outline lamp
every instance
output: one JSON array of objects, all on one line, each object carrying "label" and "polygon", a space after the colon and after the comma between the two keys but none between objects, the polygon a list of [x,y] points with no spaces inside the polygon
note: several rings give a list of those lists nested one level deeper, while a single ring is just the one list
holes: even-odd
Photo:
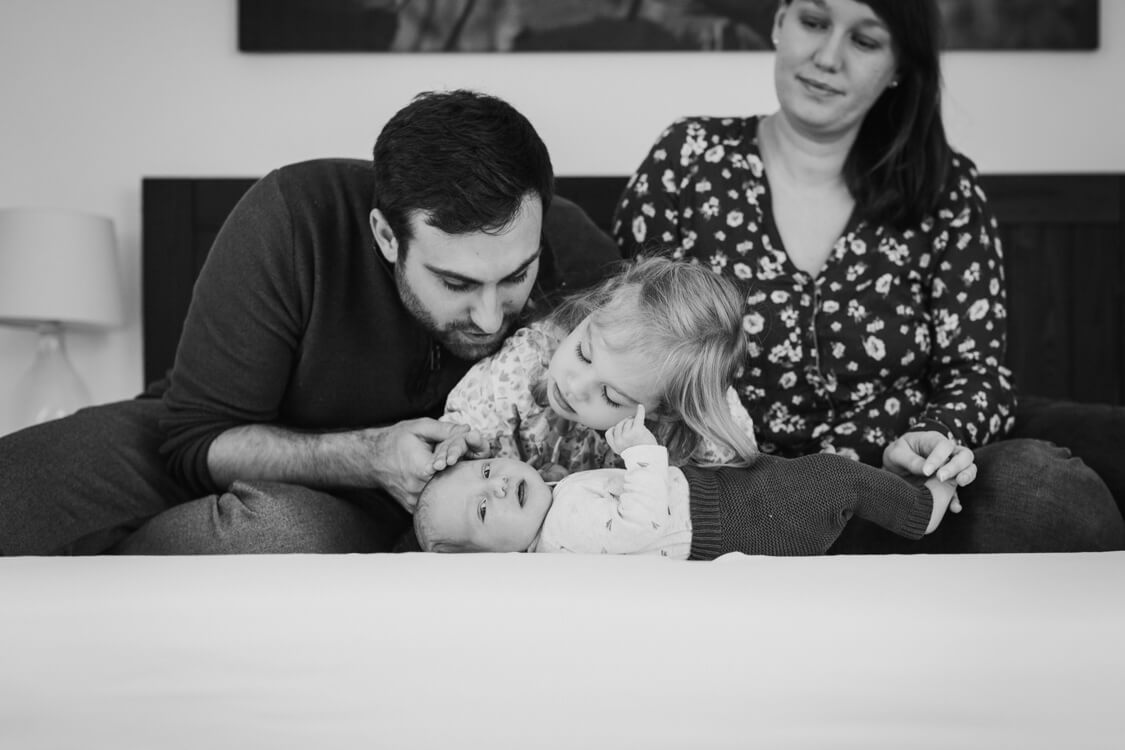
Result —
[{"label": "lamp", "polygon": [[11,412],[17,426],[26,426],[63,416],[91,403],[89,391],[67,357],[62,327],[103,327],[121,324],[123,316],[113,222],[108,218],[67,210],[43,208],[0,208],[0,324],[38,328],[37,354],[31,369],[16,383]]}]

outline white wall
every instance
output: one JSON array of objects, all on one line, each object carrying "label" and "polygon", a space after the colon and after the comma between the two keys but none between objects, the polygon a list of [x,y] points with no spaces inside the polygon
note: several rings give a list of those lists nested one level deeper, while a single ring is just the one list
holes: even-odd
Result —
[{"label": "white wall", "polygon": [[[530,116],[550,148],[559,175],[610,175],[630,173],[662,126],[681,114],[749,114],[773,109],[770,54],[531,54],[527,55],[243,54],[237,51],[237,0],[1,0],[0,19],[0,206],[53,205],[108,215],[116,220],[126,293],[127,326],[115,332],[71,334],[70,353],[98,402],[130,397],[142,388],[140,309],[140,183],[142,176],[259,176],[276,165],[317,156],[367,156],[381,124],[419,90],[468,86],[501,95]],[[945,58],[947,117],[952,140],[987,172],[1125,172],[1125,109],[1120,102],[1125,61],[1125,3],[1108,0],[1101,3],[1102,48],[1094,53],[950,53]],[[32,361],[35,334],[0,328],[0,433],[9,423],[8,389]]]}]

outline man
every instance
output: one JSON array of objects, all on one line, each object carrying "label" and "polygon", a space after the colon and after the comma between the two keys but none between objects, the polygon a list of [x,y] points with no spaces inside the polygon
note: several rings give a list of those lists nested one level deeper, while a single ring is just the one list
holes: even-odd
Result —
[{"label": "man", "polygon": [[[173,369],[159,401],[144,399],[101,407],[0,440],[0,552],[15,554],[118,552],[345,552],[386,550],[409,524],[409,513],[429,473],[432,445],[458,428],[437,422],[447,393],[474,361],[496,350],[524,310],[562,284],[550,248],[540,241],[544,215],[552,203],[553,173],[547,150],[528,120],[500,99],[468,91],[422,94],[389,120],[375,143],[374,162],[317,160],[277,169],[250,188],[222,228],[196,283]],[[276,497],[263,490],[272,481],[328,491]]]}]

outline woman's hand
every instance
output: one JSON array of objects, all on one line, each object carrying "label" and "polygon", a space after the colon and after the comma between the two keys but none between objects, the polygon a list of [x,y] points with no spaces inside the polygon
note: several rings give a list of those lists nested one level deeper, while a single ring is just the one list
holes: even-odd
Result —
[{"label": "woman's hand", "polygon": [[973,452],[965,446],[958,445],[955,441],[936,431],[917,431],[906,433],[886,446],[883,456],[883,468],[902,476],[932,477],[943,482],[951,482],[958,486],[966,486],[976,478],[977,470]]}]

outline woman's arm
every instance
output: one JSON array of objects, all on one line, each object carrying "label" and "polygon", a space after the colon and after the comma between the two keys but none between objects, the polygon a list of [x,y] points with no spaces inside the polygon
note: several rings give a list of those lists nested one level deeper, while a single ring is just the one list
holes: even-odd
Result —
[{"label": "woman's arm", "polygon": [[930,290],[932,351],[927,376],[931,396],[927,406],[911,426],[912,431],[936,429],[969,446],[977,447],[1003,436],[1012,427],[1015,398],[1010,371],[1004,364],[1006,352],[1006,292],[1001,244],[994,215],[988,205],[971,161],[959,156],[954,161],[953,177],[947,196],[934,219],[932,248],[934,269]]},{"label": "woman's arm", "polygon": [[696,149],[691,145],[698,140],[698,127],[689,120],[680,119],[664,130],[630,179],[615,211],[612,233],[625,258],[632,257],[648,248],[665,245],[679,246],[679,193],[683,176],[689,167]]}]

